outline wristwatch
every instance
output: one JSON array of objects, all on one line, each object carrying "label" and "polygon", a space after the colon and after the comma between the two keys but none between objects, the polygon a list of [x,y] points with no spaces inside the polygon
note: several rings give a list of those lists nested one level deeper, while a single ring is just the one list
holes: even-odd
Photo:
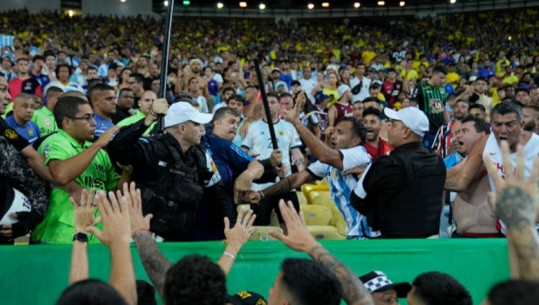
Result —
[{"label": "wristwatch", "polygon": [[73,237],[73,241],[86,242],[88,242],[88,235],[86,233],[78,232],[76,233],[75,233]]}]

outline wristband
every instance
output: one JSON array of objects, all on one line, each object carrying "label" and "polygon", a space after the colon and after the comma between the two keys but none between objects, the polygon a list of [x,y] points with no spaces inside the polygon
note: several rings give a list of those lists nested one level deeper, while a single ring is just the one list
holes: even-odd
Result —
[{"label": "wristband", "polygon": [[226,250],[223,254],[223,255],[228,257],[233,260],[235,260],[236,256],[235,256],[229,252],[227,251]]}]

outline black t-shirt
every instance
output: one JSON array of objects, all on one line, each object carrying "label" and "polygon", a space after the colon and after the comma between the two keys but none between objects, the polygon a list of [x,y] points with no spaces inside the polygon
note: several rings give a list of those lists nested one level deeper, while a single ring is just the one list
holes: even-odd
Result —
[{"label": "black t-shirt", "polygon": [[23,137],[16,132],[13,128],[11,128],[3,118],[0,118],[0,135],[4,136],[10,144],[14,146],[19,152],[29,145],[30,145],[28,141]]}]

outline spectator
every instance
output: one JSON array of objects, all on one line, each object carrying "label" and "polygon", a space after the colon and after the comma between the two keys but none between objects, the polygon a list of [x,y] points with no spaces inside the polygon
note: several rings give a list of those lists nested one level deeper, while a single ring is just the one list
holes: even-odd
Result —
[{"label": "spectator", "polygon": [[134,105],[134,94],[131,89],[126,87],[121,89],[118,94],[117,105],[116,113],[112,115],[112,120],[113,124],[117,124],[121,121],[135,114],[135,110],[133,109]]},{"label": "spectator", "polygon": [[524,105],[522,108],[524,119],[524,130],[527,131],[532,132],[535,134],[539,134],[539,105]]},{"label": "spectator", "polygon": [[393,148],[389,145],[387,141],[379,136],[379,134],[383,124],[381,120],[381,112],[375,108],[369,107],[368,109],[364,110],[362,114],[363,118],[362,122],[366,129],[366,136],[365,141],[363,145],[367,151],[372,160],[374,160],[380,157],[389,155]]},{"label": "spectator", "polygon": [[38,125],[32,121],[31,121],[34,115],[34,99],[32,95],[25,93],[20,93],[13,101],[13,115],[7,117],[6,121],[8,125],[17,131],[17,133],[25,138],[31,144],[32,144],[41,137]]},{"label": "spectator", "polygon": [[112,121],[112,117],[116,112],[116,96],[112,87],[107,85],[101,84],[97,84],[90,89],[89,93],[89,97],[92,107],[94,111],[95,129],[95,136],[96,138],[100,137],[103,133],[114,126]]},{"label": "spectator", "polygon": [[406,298],[412,287],[409,283],[404,282],[400,283],[393,283],[383,272],[379,271],[373,271],[362,275],[359,277],[360,281],[364,283],[365,288],[368,289],[373,299],[375,305],[399,304],[397,298]]},{"label": "spectator", "polygon": [[84,89],[78,84],[70,80],[72,72],[72,67],[65,64],[61,64],[56,67],[55,72],[57,80],[51,81],[45,89],[46,92],[48,88],[53,86],[61,88],[65,92],[73,91],[77,91],[83,93],[85,93]]},{"label": "spectator", "polygon": [[41,84],[38,80],[34,78],[29,75],[29,63],[28,59],[24,58],[19,58],[16,63],[18,73],[18,77],[13,79],[9,83],[9,88],[11,96],[17,97],[21,93],[34,94],[42,98],[43,96]]},{"label": "spectator", "polygon": [[412,289],[408,295],[407,300],[410,305],[422,304],[429,305],[450,305],[454,304],[465,305],[472,305],[473,303],[470,294],[466,288],[450,275],[439,272],[425,272],[416,277],[412,283]]}]

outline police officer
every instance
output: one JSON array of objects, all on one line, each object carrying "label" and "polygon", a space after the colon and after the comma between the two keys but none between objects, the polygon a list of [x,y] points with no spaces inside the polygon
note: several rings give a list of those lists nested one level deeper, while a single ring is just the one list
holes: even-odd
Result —
[{"label": "police officer", "polygon": [[420,109],[409,107],[397,112],[387,108],[383,111],[389,119],[388,142],[394,149],[389,156],[384,156],[377,159],[368,167],[357,184],[351,196],[352,206],[367,217],[369,225],[375,230],[380,230],[383,238],[424,238],[438,234],[439,229],[443,190],[446,174],[445,166],[440,157],[421,147],[421,142],[423,137],[429,129],[429,121],[427,117]]},{"label": "police officer", "polygon": [[48,186],[46,182],[38,177],[31,169],[26,161],[13,145],[8,142],[6,138],[0,135],[0,244],[12,244],[14,238],[25,235],[37,225],[41,220],[49,204],[48,195]]},{"label": "police officer", "polygon": [[[144,214],[153,213],[153,218],[150,225],[150,230],[168,241],[190,240],[191,236],[191,230],[195,222],[198,208],[203,200],[210,204],[224,216],[232,217],[232,206],[231,200],[220,183],[220,176],[212,160],[205,152],[200,143],[205,130],[203,125],[211,121],[213,115],[201,113],[190,104],[182,101],[175,103],[167,110],[167,102],[163,99],[157,99],[153,104],[150,113],[143,119],[132,125],[122,128],[108,147],[110,156],[120,164],[133,166],[132,180],[136,182],[142,193],[143,207]],[[165,134],[152,138],[141,138],[146,129],[156,120],[158,115],[165,115],[164,124]]]}]

